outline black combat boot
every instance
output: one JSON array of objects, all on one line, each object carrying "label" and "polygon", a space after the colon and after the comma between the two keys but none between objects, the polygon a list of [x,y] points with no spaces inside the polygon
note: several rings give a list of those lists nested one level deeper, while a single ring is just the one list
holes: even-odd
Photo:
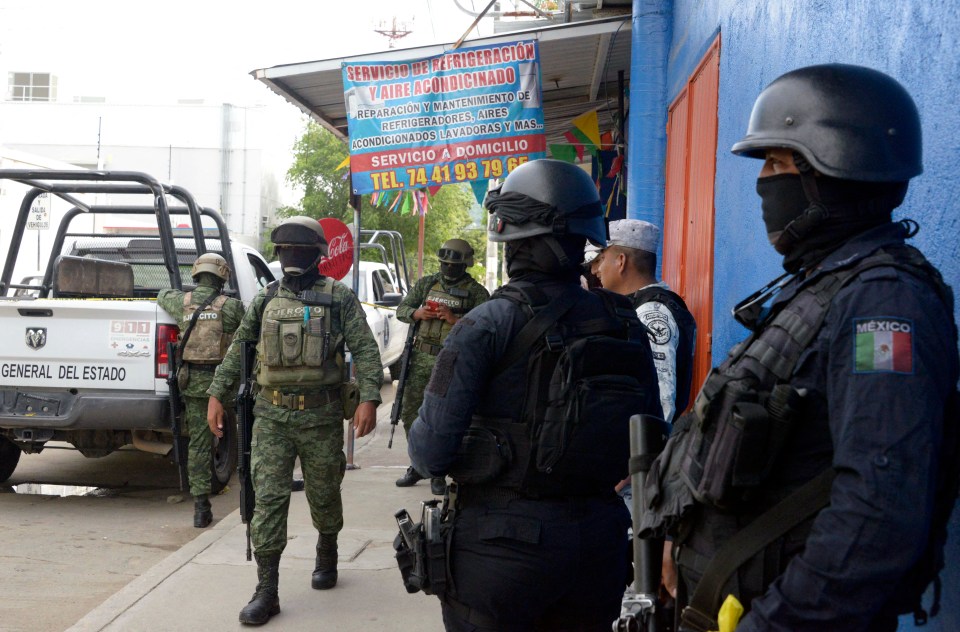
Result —
[{"label": "black combat boot", "polygon": [[280,553],[269,556],[255,555],[258,567],[258,583],[254,594],[250,601],[240,612],[239,619],[241,623],[252,625],[261,625],[265,623],[273,616],[280,613],[278,589]]},{"label": "black combat boot", "polygon": [[441,496],[445,495],[446,489],[446,481],[444,477],[432,477],[431,480],[431,493],[437,496]]},{"label": "black combat boot", "polygon": [[424,478],[411,466],[409,466],[404,475],[395,482],[396,486],[401,487],[407,487],[412,486]]},{"label": "black combat boot", "polygon": [[337,544],[337,534],[324,534],[320,533],[316,550],[317,554],[315,570],[312,575],[311,587],[315,589],[322,590],[331,589],[336,585],[338,577],[337,566],[338,557]]},{"label": "black combat boot", "polygon": [[194,527],[199,528],[206,528],[212,521],[212,510],[208,495],[204,494],[195,497]]}]

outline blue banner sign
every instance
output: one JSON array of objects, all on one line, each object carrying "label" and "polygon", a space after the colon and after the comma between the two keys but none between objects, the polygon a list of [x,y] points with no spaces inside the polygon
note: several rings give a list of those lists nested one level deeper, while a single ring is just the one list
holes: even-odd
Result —
[{"label": "blue banner sign", "polygon": [[537,41],[533,40],[453,50],[430,58],[400,62],[346,62],[342,66],[348,124],[352,185],[354,194],[433,187],[445,184],[504,177],[512,168],[529,160],[545,157],[546,144],[544,130]]}]

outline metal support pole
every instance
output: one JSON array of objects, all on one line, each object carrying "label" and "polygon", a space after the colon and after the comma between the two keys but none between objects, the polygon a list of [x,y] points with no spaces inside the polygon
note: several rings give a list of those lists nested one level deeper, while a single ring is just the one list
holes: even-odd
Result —
[{"label": "metal support pole", "polygon": [[[354,293],[358,295],[360,274],[360,255],[361,215],[360,211],[361,203],[361,196],[353,193],[350,197],[350,205],[353,209],[355,230],[354,241],[352,286]],[[346,470],[359,469],[360,466],[354,463],[355,429],[351,422],[348,426],[346,442]],[[349,374],[351,378],[355,378],[355,365],[352,352],[349,367]],[[354,190],[351,181],[350,190]]]}]

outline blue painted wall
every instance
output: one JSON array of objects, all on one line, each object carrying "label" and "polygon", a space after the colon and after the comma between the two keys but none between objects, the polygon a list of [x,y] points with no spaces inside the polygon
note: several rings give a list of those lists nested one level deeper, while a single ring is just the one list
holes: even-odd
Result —
[{"label": "blue painted wall", "polygon": [[[924,135],[924,174],[913,180],[906,200],[894,216],[917,219],[922,229],[913,241],[943,273],[948,283],[960,291],[960,110],[955,104],[960,92],[960,3],[953,0],[685,0],[661,0],[670,12],[672,28],[663,108],[673,100],[718,32],[721,37],[718,149],[717,153],[713,355],[716,364],[730,347],[746,335],[728,314],[738,301],[782,272],[779,257],[766,242],[754,185],[761,162],[731,155],[728,148],[744,134],[753,101],[765,85],[788,70],[812,64],[839,62],[872,66],[898,79],[914,97],[920,111]],[[944,574],[943,613],[922,630],[943,632],[960,630],[960,511],[955,511],[952,523],[948,568]],[[635,45],[641,15],[634,13]],[[914,629],[904,618],[900,629]],[[635,112],[631,112],[631,128],[635,123]]]}]

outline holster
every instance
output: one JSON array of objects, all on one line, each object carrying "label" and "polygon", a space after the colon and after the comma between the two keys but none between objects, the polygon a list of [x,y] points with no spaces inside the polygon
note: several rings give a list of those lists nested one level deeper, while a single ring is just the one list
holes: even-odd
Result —
[{"label": "holster", "polygon": [[[448,585],[448,552],[452,538],[453,520],[441,519],[441,509],[435,505],[425,504],[423,521],[413,526],[410,535],[413,546],[409,546],[402,530],[396,537],[394,541],[395,556],[404,586],[408,593],[415,593],[421,591],[429,595],[436,595],[442,600],[447,593]],[[426,515],[433,511],[432,517]]]}]

